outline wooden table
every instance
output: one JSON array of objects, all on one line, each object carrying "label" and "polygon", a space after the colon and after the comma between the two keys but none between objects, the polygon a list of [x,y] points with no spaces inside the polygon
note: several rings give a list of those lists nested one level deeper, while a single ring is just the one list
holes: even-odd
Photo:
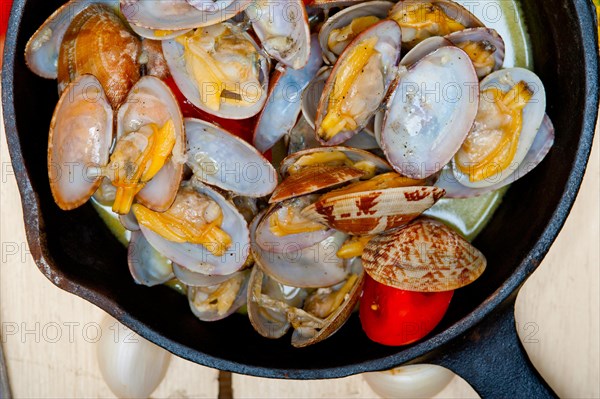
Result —
[{"label": "wooden table", "polygon": [[[14,397],[114,397],[101,377],[96,361],[95,346],[89,336],[90,329],[104,317],[104,312],[87,302],[52,285],[37,269],[28,251],[25,237],[20,201],[7,150],[2,127],[1,152],[1,186],[0,190],[2,263],[0,271],[0,333],[2,337],[12,390]],[[518,326],[532,326],[518,330],[529,338],[524,345],[538,369],[559,395],[571,397],[600,397],[599,379],[599,321],[600,307],[599,284],[599,193],[600,167],[597,134],[594,149],[581,191],[567,223],[541,266],[527,282],[518,299],[516,315]],[[347,397],[375,397],[360,375],[336,380],[306,382],[269,380],[239,375],[233,375],[234,396],[239,398],[272,397],[309,397],[314,398]],[[166,377],[152,397],[216,397],[218,390],[217,371],[174,357]],[[438,397],[473,397],[477,395],[463,379],[456,377]]]}]

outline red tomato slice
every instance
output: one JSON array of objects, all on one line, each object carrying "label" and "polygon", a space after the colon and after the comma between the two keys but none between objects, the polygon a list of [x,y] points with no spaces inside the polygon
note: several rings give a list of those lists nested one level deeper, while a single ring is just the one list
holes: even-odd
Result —
[{"label": "red tomato slice", "polygon": [[415,292],[403,290],[381,284],[370,277],[367,274],[359,311],[362,328],[370,339],[380,344],[392,346],[406,345],[417,341],[433,330],[436,325],[440,322],[447,310],[454,291],[430,293]]}]

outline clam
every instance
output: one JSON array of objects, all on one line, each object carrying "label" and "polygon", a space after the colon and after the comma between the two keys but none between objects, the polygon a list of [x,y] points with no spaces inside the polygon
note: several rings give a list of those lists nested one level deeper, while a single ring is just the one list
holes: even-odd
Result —
[{"label": "clam", "polygon": [[457,233],[442,223],[429,218],[421,218],[402,228],[376,236],[366,245],[362,258],[363,266],[367,274],[380,283],[408,291],[430,292],[451,291],[465,286],[476,280],[484,272],[486,265],[486,260],[483,254]]},{"label": "clam", "polygon": [[251,7],[246,8],[246,14],[250,19],[252,26],[264,49],[271,57],[285,65],[295,69],[303,68],[308,62],[311,50],[310,30],[306,10],[302,0],[273,1],[269,0],[254,0]]},{"label": "clam", "polygon": [[512,68],[497,71],[487,76],[481,83],[480,102],[475,122],[464,142],[454,158],[453,165],[454,174],[459,183],[468,187],[477,188],[493,186],[509,177],[523,161],[532,146],[544,118],[546,101],[544,86],[539,78],[531,71],[520,68]]},{"label": "clam", "polygon": [[545,157],[549,152],[554,142],[554,128],[549,117],[546,115],[537,133],[533,143],[522,162],[517,165],[515,170],[505,179],[491,186],[476,188],[465,186],[458,182],[452,171],[452,165],[449,165],[443,169],[435,185],[446,190],[446,198],[464,198],[480,196],[499,189],[514,182],[528,173],[536,167]]},{"label": "clam", "polygon": [[293,242],[276,252],[262,249],[256,240],[257,228],[266,213],[264,211],[255,217],[250,226],[250,233],[252,245],[251,250],[257,265],[272,278],[281,283],[290,286],[303,288],[312,287],[326,287],[334,285],[344,280],[348,276],[348,271],[343,259],[337,257],[336,253],[346,239],[347,235],[341,232],[337,232],[314,245],[302,248]]},{"label": "clam", "polygon": [[250,273],[249,269],[234,274],[227,280],[219,284],[207,287],[188,287],[188,299],[190,308],[196,317],[203,321],[217,321],[229,316],[246,303],[248,284]]},{"label": "clam", "polygon": [[[302,95],[301,107],[304,118],[312,128],[312,138],[307,137],[306,141],[312,143],[308,148],[313,147],[320,147],[321,145],[314,137],[315,120],[317,113],[317,109],[319,100],[331,71],[331,68],[323,68],[319,73],[310,83],[306,88]],[[373,128],[371,119],[362,131],[353,136],[345,142],[345,146],[362,149],[375,149],[379,147],[374,137]]]},{"label": "clam", "polygon": [[246,142],[217,126],[198,119],[187,118],[185,122],[187,141],[187,164],[192,170],[197,179],[206,183],[242,196],[253,197],[260,197],[270,194],[275,188],[277,184],[277,173],[273,167],[256,149]]},{"label": "clam", "polygon": [[162,45],[160,41],[146,38],[142,40],[142,47],[140,59],[140,63],[144,69],[144,74],[156,77],[163,80],[171,76],[166,61],[162,52]]},{"label": "clam", "polygon": [[472,61],[479,78],[483,78],[492,72],[501,68],[504,62],[505,48],[504,42],[500,36],[494,29],[486,28],[473,28],[455,32],[446,36],[446,39],[466,52]]},{"label": "clam", "polygon": [[322,57],[316,36],[312,36],[309,62],[301,69],[295,69],[279,66],[275,70],[271,76],[271,85],[265,106],[259,115],[253,136],[253,144],[259,151],[264,152],[268,150],[294,127],[301,109],[301,96],[303,91],[316,74],[322,64]]},{"label": "clam", "polygon": [[395,170],[404,175],[416,179],[426,178],[436,173],[452,159],[466,137],[475,119],[479,100],[478,79],[472,64],[465,52],[455,47],[442,47],[424,57],[405,72],[396,83],[392,93],[386,105],[385,112],[381,126],[381,146],[388,160]]},{"label": "clam", "polygon": [[[281,338],[289,329],[291,325],[287,318],[286,305],[295,308],[300,308],[307,295],[306,289],[287,286],[280,283],[266,275],[259,267],[255,267],[252,271],[249,282],[247,305],[249,319],[252,325],[257,332],[264,337],[274,339]],[[264,307],[260,305],[266,301],[275,306]],[[284,306],[276,306],[278,301]]]},{"label": "clam", "polygon": [[174,278],[173,269],[170,261],[150,245],[141,232],[135,230],[131,235],[130,241],[128,247],[128,265],[131,274],[137,284],[145,285],[150,287],[164,283]]},{"label": "clam", "polygon": [[106,165],[109,159],[109,151],[113,134],[113,113],[111,107],[99,81],[93,75],[82,75],[66,87],[57,104],[51,121],[48,142],[48,168],[51,191],[55,201],[60,208],[64,210],[74,209],[86,202],[91,197],[102,182],[103,177],[90,173],[90,169],[100,168]]},{"label": "clam", "polygon": [[184,34],[188,33],[192,29],[174,30],[160,30],[150,29],[139,26],[132,24],[130,24],[131,29],[142,38],[159,41],[173,39]]},{"label": "clam", "polygon": [[58,60],[60,48],[65,33],[73,19],[83,10],[92,4],[106,4],[111,5],[115,8],[119,6],[116,0],[70,0],[59,8],[50,16],[46,20],[27,42],[25,50],[25,58],[27,65],[31,71],[41,77],[49,79],[56,79],[58,75]]},{"label": "clam", "polygon": [[312,193],[327,188],[334,187],[358,178],[369,178],[382,171],[387,171],[391,169],[387,162],[367,151],[346,147],[337,146],[324,148],[314,148],[297,152],[285,158],[281,164],[281,173],[285,178],[274,191],[269,201],[273,203],[295,197]]},{"label": "clam", "polygon": [[436,187],[426,186],[418,186],[423,182],[403,177],[392,172],[377,176],[367,181],[354,183],[342,188],[323,195],[315,202],[302,210],[301,215],[337,230],[354,235],[371,235],[399,227],[408,223],[435,204],[444,194],[444,190]]},{"label": "clam", "polygon": [[273,205],[267,210],[265,215],[257,226],[255,233],[256,244],[266,251],[281,253],[291,249],[303,249],[314,245],[333,235],[334,231],[328,228],[324,225],[303,217],[300,213],[305,207],[316,201],[320,197],[317,195],[308,195],[283,201]]},{"label": "clam", "polygon": [[387,17],[389,11],[394,4],[388,1],[369,1],[350,6],[335,14],[324,22],[319,32],[319,41],[323,54],[324,59],[330,64],[334,64],[345,48],[356,36],[369,27]]},{"label": "clam", "polygon": [[389,17],[398,23],[402,30],[402,42],[405,47],[411,48],[426,38],[434,36],[444,36],[454,32],[464,30],[465,28],[482,27],[483,23],[465,8],[453,1],[449,0],[406,0],[397,2],[395,6],[390,10]]},{"label": "clam", "polygon": [[215,116],[228,119],[246,119],[259,113],[265,104],[269,79],[269,62],[251,36],[230,23],[220,23],[192,31],[175,39],[162,41],[163,52],[171,73],[179,89],[190,102],[203,111]]},{"label": "clam", "polygon": [[110,6],[102,4],[92,4],[85,8],[73,19],[65,33],[61,43],[59,55],[57,72],[59,91],[63,90],[67,84],[83,74],[92,74],[100,81],[113,108],[117,109],[124,101],[131,88],[140,77],[140,67],[138,60],[141,49],[141,43],[138,37],[129,30]]},{"label": "clam", "polygon": [[120,5],[122,13],[130,24],[149,29],[162,31],[168,33],[174,31],[178,31],[217,24],[233,17],[249,6],[252,0],[237,0],[233,1],[221,0],[214,1],[210,0],[121,0]]},{"label": "clam", "polygon": [[228,275],[234,273],[244,266],[248,257],[249,235],[247,223],[231,202],[209,187],[193,179],[183,183],[175,201],[169,210],[163,213],[153,212],[138,204],[134,205],[134,212],[140,224],[142,233],[154,248],[175,263],[193,272],[209,275]]},{"label": "clam", "polygon": [[111,162],[104,172],[118,189],[113,209],[117,213],[124,214],[128,213],[134,197],[143,205],[157,211],[165,211],[173,202],[181,181],[183,172],[185,136],[182,116],[177,102],[167,85],[158,78],[147,76],[140,79],[132,89],[125,102],[119,109],[117,116],[117,141],[111,157]]},{"label": "clam", "polygon": [[334,334],[347,321],[360,297],[364,280],[363,270],[353,270],[346,279],[333,287],[316,289],[307,294],[305,290],[300,291],[296,288],[278,284],[265,273],[256,267],[252,274],[248,296],[248,311],[251,322],[258,333],[268,338],[278,338],[284,335],[291,326],[295,329],[292,335],[292,346],[297,347],[305,347],[320,342]]},{"label": "clam", "polygon": [[391,83],[396,74],[396,67],[400,56],[401,38],[401,30],[394,21],[384,20],[372,26],[357,36],[346,48],[337,61],[326,83],[318,105],[315,125],[317,138],[323,145],[336,145],[348,139],[362,130],[373,116],[386,96]]}]

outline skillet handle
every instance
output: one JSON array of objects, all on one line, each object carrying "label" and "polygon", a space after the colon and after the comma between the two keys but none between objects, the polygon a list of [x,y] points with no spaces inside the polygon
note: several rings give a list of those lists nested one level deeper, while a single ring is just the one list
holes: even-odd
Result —
[{"label": "skillet handle", "polygon": [[557,396],[539,374],[531,363],[519,339],[515,325],[514,310],[515,294],[502,304],[479,324],[462,336],[455,339],[435,352],[415,360],[410,363],[424,363],[435,364],[448,368],[466,380],[478,393],[483,398],[556,398]]}]

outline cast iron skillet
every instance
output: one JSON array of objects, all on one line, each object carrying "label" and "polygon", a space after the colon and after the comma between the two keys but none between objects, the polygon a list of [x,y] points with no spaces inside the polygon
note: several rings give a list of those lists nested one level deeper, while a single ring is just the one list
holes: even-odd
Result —
[{"label": "cast iron skillet", "polygon": [[56,82],[35,77],[25,66],[23,54],[26,41],[42,22],[61,4],[61,0],[16,0],[12,12],[6,43],[2,84],[4,113],[8,144],[21,194],[29,246],[39,268],[54,284],[95,304],[141,335],[181,357],[214,368],[265,377],[303,379],[332,378],[393,367],[413,361],[442,364],[456,371],[470,382],[482,396],[547,396],[553,394],[529,367],[515,334],[513,310],[514,296],[525,279],[540,263],[565,221],[579,188],[591,147],[598,104],[598,62],[595,13],[590,0],[526,1],[523,5],[534,48],[535,70],[545,84],[549,114],[556,128],[556,144],[544,162],[529,175],[512,186],[496,215],[475,243],[490,262],[483,276],[473,284],[456,292],[448,314],[439,326],[428,338],[408,347],[398,348],[381,346],[366,339],[356,315],[333,337],[317,345],[304,349],[293,349],[288,338],[272,341],[258,335],[244,316],[236,315],[220,322],[204,323],[197,320],[189,310],[186,298],[165,287],[148,288],[134,284],[126,266],[126,250],[111,234],[89,204],[77,210],[64,213],[55,205],[50,193],[46,167],[47,134],[52,112],[57,100]]}]

